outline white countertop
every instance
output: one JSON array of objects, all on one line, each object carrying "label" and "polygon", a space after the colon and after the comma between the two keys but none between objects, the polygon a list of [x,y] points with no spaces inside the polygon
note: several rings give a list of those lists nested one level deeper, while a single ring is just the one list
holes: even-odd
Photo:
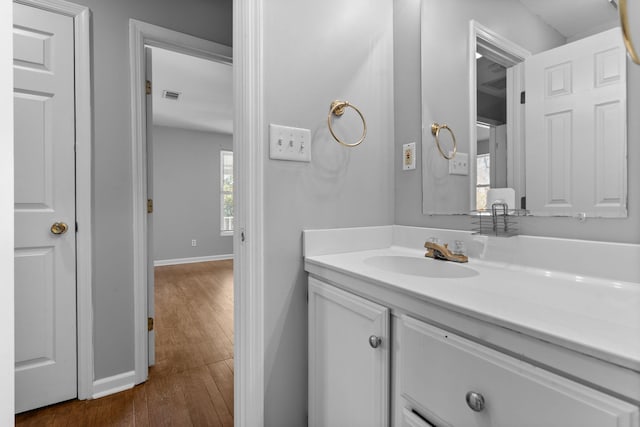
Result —
[{"label": "white countertop", "polygon": [[389,271],[364,261],[375,256],[397,256],[414,257],[426,263],[444,263],[423,256],[425,251],[390,245],[390,247],[330,254],[308,255],[305,259],[306,271],[327,269],[349,276],[365,280],[449,309],[557,344],[640,372],[640,285],[636,283],[580,276],[537,268],[471,258],[468,264],[455,264],[478,272],[471,277],[455,278],[432,278]]}]

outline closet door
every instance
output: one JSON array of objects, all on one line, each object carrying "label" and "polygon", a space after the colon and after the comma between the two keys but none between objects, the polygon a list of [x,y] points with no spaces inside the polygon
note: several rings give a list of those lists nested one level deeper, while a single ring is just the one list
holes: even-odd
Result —
[{"label": "closet door", "polygon": [[76,330],[75,152],[74,49],[74,18],[32,7],[14,3],[14,93],[15,235],[15,401],[16,413],[73,398],[77,396]]}]

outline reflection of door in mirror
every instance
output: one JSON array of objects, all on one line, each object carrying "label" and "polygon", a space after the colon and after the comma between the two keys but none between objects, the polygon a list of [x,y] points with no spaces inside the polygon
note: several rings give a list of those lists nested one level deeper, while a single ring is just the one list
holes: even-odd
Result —
[{"label": "reflection of door in mirror", "polygon": [[521,71],[520,59],[506,52],[503,47],[498,45],[496,39],[491,42],[485,39],[477,38],[476,61],[476,147],[475,174],[475,192],[471,193],[476,202],[471,204],[478,210],[491,209],[487,204],[487,193],[490,188],[513,188],[518,196],[516,205],[509,208],[520,208],[520,198],[524,193],[520,171],[524,174],[518,154],[522,152],[522,141],[517,130],[522,128],[520,109],[519,105],[522,79],[516,77]]},{"label": "reflection of door in mirror", "polygon": [[532,56],[526,59],[526,126],[527,206],[536,215],[557,216],[581,213],[586,217],[623,217],[627,215],[626,206],[626,79],[625,54],[618,27]]}]

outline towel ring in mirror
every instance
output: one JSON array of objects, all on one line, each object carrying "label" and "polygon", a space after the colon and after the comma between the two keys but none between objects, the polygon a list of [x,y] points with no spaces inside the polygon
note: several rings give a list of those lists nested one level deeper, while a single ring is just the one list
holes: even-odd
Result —
[{"label": "towel ring in mirror", "polygon": [[635,64],[640,64],[640,57],[636,51],[632,43],[629,24],[627,4],[627,0],[618,0],[618,7],[619,11],[623,37],[625,46],[630,57]]},{"label": "towel ring in mirror", "polygon": [[[367,130],[366,120],[361,112],[358,108],[346,101],[334,100],[331,105],[327,120],[329,129],[331,134],[336,141],[342,145],[348,147],[354,147],[358,145],[363,142],[366,136]],[[346,107],[350,107],[355,110],[360,117],[362,121],[363,125],[363,131],[362,135],[359,140],[354,143],[349,144],[341,140],[335,133],[332,126],[332,115],[339,116],[344,114]]]},{"label": "towel ring in mirror", "polygon": [[[454,134],[451,128],[446,124],[440,125],[437,123],[433,123],[431,126],[431,131],[435,138],[435,142],[438,150],[444,159],[450,160],[454,158],[457,152],[457,142]],[[439,139],[439,134],[442,129],[448,130],[451,135],[453,142],[453,149],[451,155],[447,155],[443,150],[440,144]]]}]

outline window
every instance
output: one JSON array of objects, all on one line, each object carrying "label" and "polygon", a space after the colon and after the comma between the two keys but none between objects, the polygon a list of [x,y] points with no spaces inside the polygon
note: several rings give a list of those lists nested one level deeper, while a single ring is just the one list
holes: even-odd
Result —
[{"label": "window", "polygon": [[490,187],[490,154],[481,154],[477,156],[477,169],[476,202],[476,209],[480,210],[487,209],[487,193]]},{"label": "window", "polygon": [[232,235],[234,230],[233,217],[233,151],[220,151],[220,161],[221,179],[220,187],[221,207],[221,235]]}]

